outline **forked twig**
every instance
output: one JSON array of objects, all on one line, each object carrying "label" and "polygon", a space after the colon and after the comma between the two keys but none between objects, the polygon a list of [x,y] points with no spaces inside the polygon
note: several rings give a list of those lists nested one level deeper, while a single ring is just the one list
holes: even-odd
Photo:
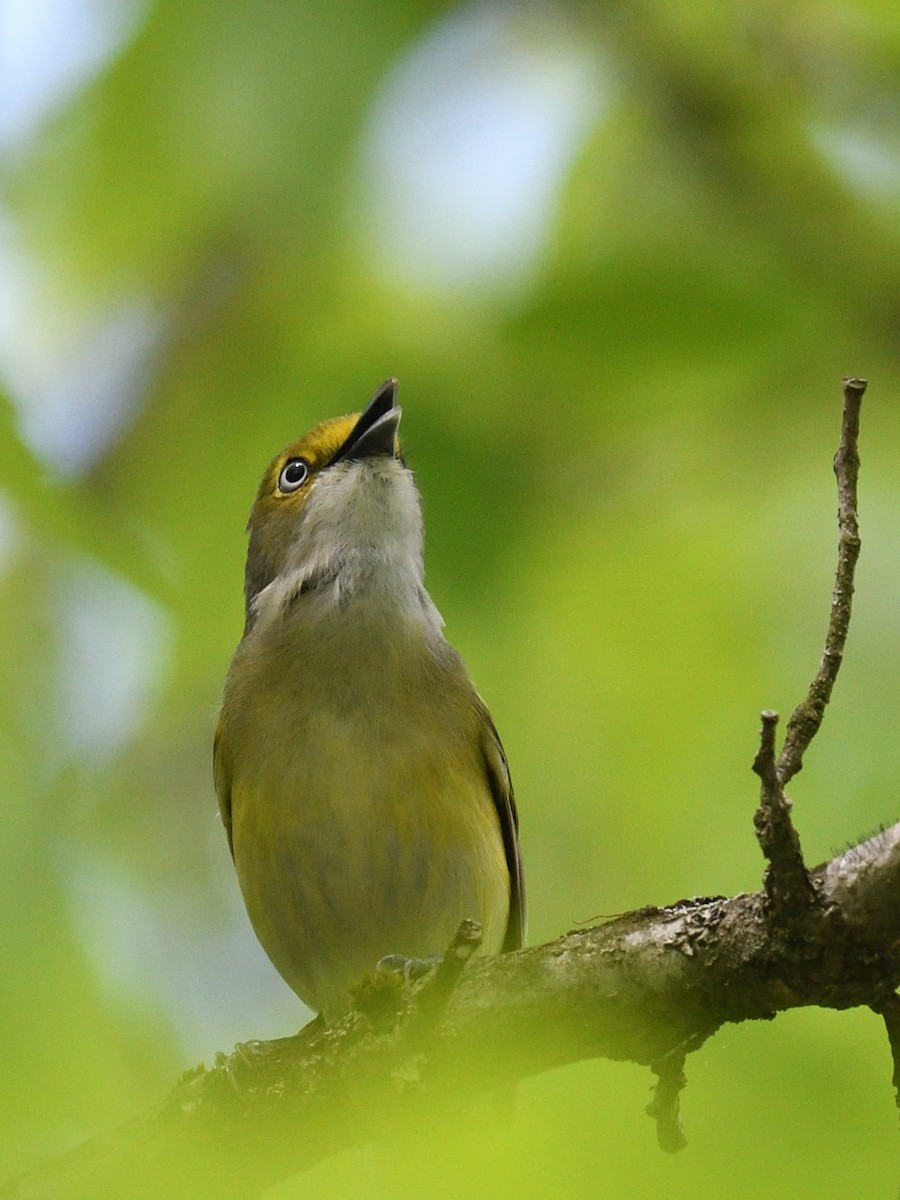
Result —
[{"label": "forked twig", "polygon": [[761,780],[760,804],[754,818],[758,841],[769,864],[765,887],[778,915],[785,919],[802,914],[816,898],[804,862],[799,839],[790,817],[790,803],[783,790],[787,782],[802,769],[803,756],[820,727],[841,663],[850,621],[855,569],[860,549],[857,510],[857,486],[859,466],[858,443],[861,401],[866,388],[866,380],[846,377],[843,382],[844,404],[840,444],[833,463],[837,479],[839,538],[836,574],[824,652],[817,672],[805,696],[789,718],[783,748],[776,758],[775,733],[779,715],[771,711],[763,711],[760,746],[752,768]]},{"label": "forked twig", "polygon": [[770,865],[766,874],[765,885],[777,919],[786,920],[803,912],[815,901],[815,894],[805,865],[798,835],[790,817],[791,804],[785,795],[779,775],[775,751],[775,737],[779,714],[766,709],[761,715],[760,747],[753,764],[753,770],[761,778],[760,804],[753,818],[759,844]]}]

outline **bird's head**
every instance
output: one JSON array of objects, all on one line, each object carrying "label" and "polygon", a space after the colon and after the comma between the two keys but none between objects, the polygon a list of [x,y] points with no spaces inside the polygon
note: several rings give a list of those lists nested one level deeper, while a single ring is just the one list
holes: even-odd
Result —
[{"label": "bird's head", "polygon": [[422,577],[422,532],[420,504],[413,480],[402,459],[397,432],[402,410],[396,405],[397,383],[393,378],[381,386],[363,413],[325,420],[274,458],[263,475],[248,522],[249,542],[245,581],[248,628],[252,623],[262,593],[276,583],[295,594],[338,579],[344,572],[359,582],[368,572],[413,566]]}]

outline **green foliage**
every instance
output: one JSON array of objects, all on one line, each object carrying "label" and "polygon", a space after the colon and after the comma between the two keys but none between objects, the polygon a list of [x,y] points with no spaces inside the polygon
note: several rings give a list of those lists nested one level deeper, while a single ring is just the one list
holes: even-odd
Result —
[{"label": "green foliage", "polygon": [[[841,375],[868,377],[861,443],[862,562],[847,661],[819,738],[791,789],[804,848],[811,862],[898,815],[900,441],[896,437],[900,172],[897,15],[880,3],[527,5],[513,11],[396,2],[274,5],[160,0],[139,13],[108,63],[7,157],[2,255],[23,265],[26,289],[5,287],[0,363],[10,401],[0,405],[0,784],[4,801],[1,1015],[7,1032],[0,1163],[7,1174],[156,1102],[180,1068],[240,1039],[290,1032],[303,1015],[251,940],[217,820],[209,769],[217,692],[241,626],[242,530],[261,469],[277,449],[322,418],[361,407],[386,375],[400,377],[406,450],[425,498],[429,587],[503,734],[519,799],[535,942],[597,916],[686,896],[757,888],[762,866],[752,831],[757,714],[765,706],[788,712],[814,672],[825,630],[836,536],[830,462],[839,431]],[[559,1196],[884,1196],[893,1185],[895,1124],[886,1039],[874,1015],[809,1012],[727,1032],[687,1062],[687,1150],[673,1161],[657,1152],[644,1110],[651,1077],[634,1066],[590,1062],[528,1083],[510,1132],[443,1129],[415,1157],[384,1194]],[[418,257],[384,236],[395,201],[414,239],[418,208],[401,135],[421,119],[436,164],[487,126],[496,96],[511,96],[507,148],[529,111],[528,78],[572,91],[571,144],[549,167],[546,214],[517,257],[447,265],[439,255],[468,199],[442,187],[450,218],[420,236]],[[89,421],[77,408],[35,425],[50,363],[94,399],[117,353],[129,364],[113,397],[131,396],[78,451]],[[365,1154],[345,1154],[272,1195],[353,1196],[382,1176]],[[122,311],[138,312],[143,351],[131,334],[91,340]],[[463,181],[476,193],[491,170],[490,155]]]}]

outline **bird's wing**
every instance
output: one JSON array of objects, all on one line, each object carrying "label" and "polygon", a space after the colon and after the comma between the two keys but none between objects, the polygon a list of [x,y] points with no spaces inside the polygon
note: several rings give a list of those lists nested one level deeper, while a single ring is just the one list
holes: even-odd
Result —
[{"label": "bird's wing", "polygon": [[233,857],[231,809],[231,773],[227,763],[224,747],[221,717],[214,736],[213,757],[213,772],[215,788],[218,800],[220,817],[227,836],[229,848]]},{"label": "bird's wing", "polygon": [[489,784],[499,821],[510,880],[509,914],[502,952],[518,949],[524,944],[526,925],[526,900],[523,868],[518,838],[518,815],[507,760],[495,726],[483,701],[478,696],[478,706],[485,732],[482,741],[482,750]]}]

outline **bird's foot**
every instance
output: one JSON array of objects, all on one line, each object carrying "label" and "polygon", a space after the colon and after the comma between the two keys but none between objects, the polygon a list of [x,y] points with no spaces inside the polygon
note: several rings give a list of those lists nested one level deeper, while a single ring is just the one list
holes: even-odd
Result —
[{"label": "bird's foot", "polygon": [[232,1053],[217,1052],[214,1058],[214,1066],[222,1070],[231,1087],[240,1099],[244,1099],[250,1093],[254,1072],[267,1059],[295,1039],[288,1037],[266,1041],[252,1040],[236,1044]]},{"label": "bird's foot", "polygon": [[393,973],[401,976],[404,981],[414,981],[424,977],[441,962],[443,956],[437,955],[424,958],[409,957],[398,954],[390,954],[381,958],[376,965],[376,969]]}]

